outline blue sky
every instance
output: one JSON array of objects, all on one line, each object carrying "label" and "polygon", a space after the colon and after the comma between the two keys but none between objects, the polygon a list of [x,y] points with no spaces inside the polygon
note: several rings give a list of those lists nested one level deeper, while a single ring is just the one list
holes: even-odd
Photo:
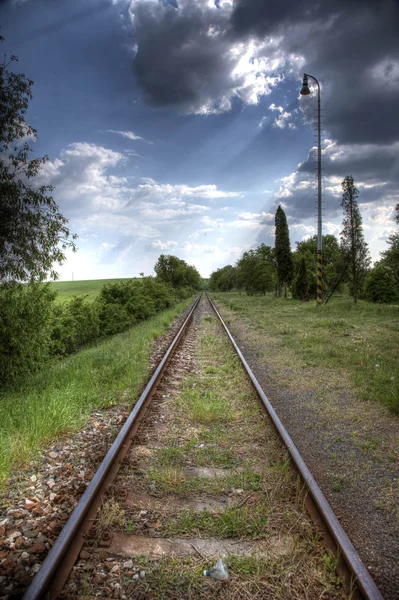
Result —
[{"label": "blue sky", "polygon": [[50,0],[7,0],[0,5],[4,52],[20,57],[15,67],[35,81],[27,119],[38,132],[33,153],[50,156],[39,181],[55,185],[54,196],[72,231],[79,235],[78,252],[58,268],[61,280],[88,279],[135,276],[140,272],[150,273],[159,253],[172,253],[195,265],[204,277],[217,268],[233,262],[246,250],[261,243],[274,244],[274,213],[280,202],[286,210],[292,245],[315,232],[316,212],[314,142],[315,97],[298,98],[303,71],[316,75],[321,83],[324,131],[324,232],[339,235],[341,221],[341,181],[351,173],[359,189],[365,236],[375,260],[386,245],[387,236],[394,230],[393,209],[399,198],[399,118],[397,109],[399,94],[399,9],[396,0],[366,1],[360,5],[353,0],[337,0],[316,5],[306,0],[260,3],[256,0],[181,0],[176,2],[153,0],[68,0],[67,4]]}]

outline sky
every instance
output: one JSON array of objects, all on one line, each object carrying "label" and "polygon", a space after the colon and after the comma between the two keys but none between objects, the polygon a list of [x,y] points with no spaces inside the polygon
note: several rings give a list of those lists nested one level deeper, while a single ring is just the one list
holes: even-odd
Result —
[{"label": "sky", "polygon": [[328,0],[318,3],[307,0],[70,0],[1,0],[0,5],[1,34],[6,38],[2,53],[20,57],[13,70],[24,73],[35,82],[26,120],[39,132],[32,145],[33,155],[50,157],[36,181],[55,186],[54,197],[72,232],[79,234],[77,254],[68,253],[65,263],[57,268],[61,280],[82,280],[150,275],[159,254],[173,254],[196,266],[202,276],[237,260],[243,252],[262,243],[274,245],[274,214],[279,203],[286,212],[292,245],[316,233],[317,204],[316,85],[310,78],[311,96],[299,96],[304,72],[314,75],[320,83],[323,136],[323,233],[339,236],[342,222],[342,180],[352,174],[358,189],[364,232],[374,261],[385,248],[388,236],[395,230],[394,207],[399,200],[399,0]]}]

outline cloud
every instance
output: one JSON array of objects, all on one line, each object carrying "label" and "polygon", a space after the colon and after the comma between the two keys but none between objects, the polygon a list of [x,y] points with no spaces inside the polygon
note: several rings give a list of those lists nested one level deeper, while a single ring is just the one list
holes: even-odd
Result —
[{"label": "cloud", "polygon": [[105,131],[112,133],[118,134],[123,137],[131,140],[138,141],[147,141],[142,137],[137,135],[130,131],[124,131],[108,129]]},{"label": "cloud", "polygon": [[289,57],[282,56],[278,49],[278,41],[274,39],[242,41],[231,35],[230,17],[232,10],[232,2],[214,3],[201,0],[179,0],[176,8],[168,3],[151,0],[132,0],[130,7],[130,15],[133,26],[135,55],[133,62],[133,72],[147,102],[155,106],[176,107],[183,113],[202,114],[218,114],[231,109],[233,99],[237,98],[246,104],[257,104],[262,97],[271,93],[272,89],[283,79],[281,67],[291,61]]},{"label": "cloud", "polygon": [[162,241],[158,239],[158,240],[153,241],[150,246],[152,249],[163,250],[161,251],[170,250],[175,250],[178,245],[178,243],[174,241],[170,240],[171,241]]},{"label": "cloud", "polygon": [[[322,89],[322,102],[325,113],[324,126],[339,143],[393,142],[399,138],[399,121],[397,117],[397,96],[399,88],[399,50],[397,39],[399,24],[399,6],[396,0],[366,0],[362,3],[352,0],[328,0],[316,3],[311,0],[280,1],[238,0],[220,3],[197,0],[180,0],[176,5],[152,0],[131,0],[130,15],[134,31],[135,57],[133,61],[133,71],[146,100],[153,105],[173,107],[186,113],[201,114],[217,114],[231,109],[234,97],[246,104],[256,104],[286,78],[299,80],[304,70],[320,78]],[[275,118],[275,127],[286,128],[290,110]],[[305,112],[313,109],[315,99],[301,98],[301,106]]]},{"label": "cloud", "polygon": [[[276,106],[273,102],[269,107],[269,111],[276,111],[280,113],[278,117],[277,116],[273,122],[273,126],[278,128],[283,129],[287,127],[290,129],[296,129],[295,123],[288,121],[292,117],[292,113],[284,110],[282,106]],[[262,119],[261,123],[264,120]]]}]

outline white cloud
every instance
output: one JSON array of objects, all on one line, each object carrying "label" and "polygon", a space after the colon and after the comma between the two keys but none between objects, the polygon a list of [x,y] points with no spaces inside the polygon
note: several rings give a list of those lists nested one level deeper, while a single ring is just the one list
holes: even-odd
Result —
[{"label": "white cloud", "polygon": [[[106,131],[108,132],[117,134],[121,136],[130,140],[137,141],[147,141],[142,137],[137,135],[130,131],[124,131],[108,129]],[[153,143],[151,142],[146,142],[149,143]]]},{"label": "white cloud", "polygon": [[158,239],[158,240],[153,241],[151,244],[151,248],[161,250],[171,250],[175,249],[178,245],[177,242],[173,241],[174,240],[166,241],[162,241]]}]

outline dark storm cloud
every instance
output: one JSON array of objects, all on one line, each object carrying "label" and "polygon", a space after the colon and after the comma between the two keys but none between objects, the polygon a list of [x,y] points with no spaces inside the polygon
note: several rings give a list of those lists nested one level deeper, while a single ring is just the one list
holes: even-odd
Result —
[{"label": "dark storm cloud", "polygon": [[231,18],[234,30],[238,36],[249,36],[254,34],[259,37],[274,35],[283,35],[283,51],[302,54],[306,60],[304,71],[315,75],[322,84],[323,106],[325,110],[325,126],[333,137],[342,143],[389,142],[399,138],[398,100],[399,96],[399,2],[395,0],[369,0],[361,3],[355,0],[333,0],[317,3],[312,0],[298,0],[289,3],[276,0],[267,3],[260,0],[236,0]]},{"label": "dark storm cloud", "polygon": [[[378,183],[382,184],[388,181],[395,181],[399,185],[399,143],[381,146],[371,145],[355,145],[357,146],[345,145],[339,146],[331,142],[323,151],[323,174],[328,177],[335,176],[344,176],[350,172],[356,179],[361,178],[363,182],[370,183]],[[314,147],[310,152],[307,159],[298,168],[298,173],[314,173],[317,162],[316,158],[318,153]]]},{"label": "dark storm cloud", "polygon": [[[276,44],[273,56],[280,55],[280,68],[289,76],[299,78],[301,74],[288,57],[304,57],[304,70],[317,76],[322,84],[322,100],[325,117],[324,124],[332,137],[342,143],[388,143],[399,139],[398,99],[399,95],[399,0],[331,0],[316,3],[312,0],[298,0],[289,2],[256,0],[235,0],[232,12],[224,2],[216,3],[214,7],[203,2],[183,0],[177,3],[178,8],[159,2],[136,0],[132,5],[131,11],[134,16],[135,40],[139,49],[133,63],[134,72],[148,102],[156,106],[175,107],[185,112],[213,112],[229,110],[231,97],[236,95],[240,84],[233,80],[232,73],[235,63],[230,52],[234,45],[256,40],[259,45],[254,52],[256,58],[262,57],[267,61],[272,55],[270,43]],[[210,25],[220,33],[214,37],[208,34]],[[267,75],[275,75],[269,66],[263,71]]]},{"label": "dark storm cloud", "polygon": [[183,8],[179,5],[178,9],[162,3],[140,1],[134,3],[132,9],[134,16],[134,37],[138,50],[133,62],[133,71],[147,101],[154,106],[176,107],[185,112],[197,112],[204,105],[212,105],[223,97],[224,90],[230,86],[229,77],[229,61],[226,57],[227,44],[223,35],[213,37],[207,34],[210,26],[223,28],[226,24],[222,11],[207,8],[193,2],[187,2]]}]

